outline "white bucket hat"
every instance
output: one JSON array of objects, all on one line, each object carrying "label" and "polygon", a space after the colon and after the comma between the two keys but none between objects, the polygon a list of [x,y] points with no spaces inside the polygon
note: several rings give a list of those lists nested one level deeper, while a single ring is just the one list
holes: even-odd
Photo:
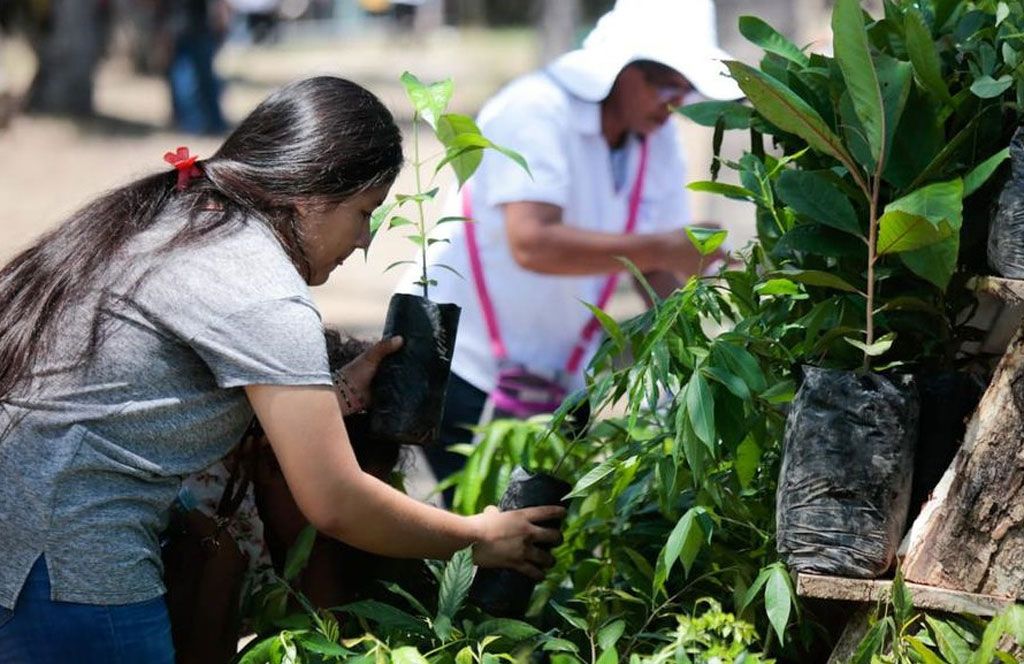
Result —
[{"label": "white bucket hat", "polygon": [[744,95],[721,61],[733,58],[718,47],[715,8],[712,0],[618,0],[614,8],[602,17],[579,49],[564,54],[547,67],[547,71],[573,94],[587,101],[599,101],[608,96],[619,73],[629,63],[640,60],[650,60],[668,66],[685,76],[701,95],[709,99],[731,100],[740,98]]}]

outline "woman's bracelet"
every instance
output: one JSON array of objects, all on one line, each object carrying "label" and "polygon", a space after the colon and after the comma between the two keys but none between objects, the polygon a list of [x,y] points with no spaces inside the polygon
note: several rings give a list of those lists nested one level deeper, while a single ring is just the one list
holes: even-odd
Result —
[{"label": "woman's bracelet", "polygon": [[346,414],[361,412],[366,408],[347,379],[343,370],[340,369],[332,373],[332,379],[346,406],[348,412]]}]

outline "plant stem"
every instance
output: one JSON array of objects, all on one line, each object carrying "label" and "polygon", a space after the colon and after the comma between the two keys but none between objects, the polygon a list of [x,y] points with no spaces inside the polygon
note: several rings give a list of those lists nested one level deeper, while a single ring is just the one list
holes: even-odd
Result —
[{"label": "plant stem", "polygon": [[[866,343],[869,347],[874,341],[874,326],[873,322],[874,308],[874,288],[875,284],[874,269],[876,259],[877,213],[877,183],[875,190],[872,194],[869,216],[869,228],[867,278],[866,305]],[[870,356],[865,350],[864,357],[864,370],[868,370],[870,366]]]},{"label": "plant stem", "polygon": [[427,268],[427,240],[424,208],[422,199],[421,166],[419,151],[419,113],[415,112],[413,120],[414,148],[414,158],[418,219],[418,228],[421,241],[421,282],[424,299],[429,299]]},{"label": "plant stem", "polygon": [[[870,347],[874,342],[874,309],[875,287],[874,269],[877,258],[878,206],[881,184],[881,178],[886,156],[884,139],[885,133],[885,125],[883,117],[882,130],[883,141],[871,185],[870,195],[867,281],[866,304],[866,344]],[[863,367],[866,372],[870,369],[871,356],[865,350]]]}]

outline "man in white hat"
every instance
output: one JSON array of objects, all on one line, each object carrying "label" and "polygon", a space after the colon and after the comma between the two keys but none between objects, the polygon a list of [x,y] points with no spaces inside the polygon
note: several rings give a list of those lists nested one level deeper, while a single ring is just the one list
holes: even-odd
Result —
[{"label": "man in white hat", "polygon": [[[427,257],[432,280],[431,300],[458,303],[463,310],[456,343],[440,447],[426,451],[439,479],[458,469],[464,459],[442,448],[472,438],[465,426],[478,423],[489,393],[503,411],[516,414],[522,392],[501,395],[502,368],[516,365],[521,380],[551,381],[569,392],[583,385],[583,370],[598,341],[584,332],[593,315],[582,303],[602,304],[602,293],[610,291],[609,276],[624,270],[620,256],[633,262],[662,296],[670,292],[697,269],[698,259],[682,228],[691,222],[685,188],[686,170],[669,109],[694,96],[725,100],[743,96],[721,61],[730,57],[717,47],[714,6],[710,0],[621,0],[599,22],[580,49],[564,54],[547,67],[510,83],[485,105],[478,119],[484,135],[523,154],[533,177],[502,155],[488,153],[466,188],[466,198],[452,201],[445,213],[473,217],[475,224],[444,224]],[[415,293],[419,267],[407,273],[398,291]],[[437,268],[440,264],[455,268],[464,280]]]}]

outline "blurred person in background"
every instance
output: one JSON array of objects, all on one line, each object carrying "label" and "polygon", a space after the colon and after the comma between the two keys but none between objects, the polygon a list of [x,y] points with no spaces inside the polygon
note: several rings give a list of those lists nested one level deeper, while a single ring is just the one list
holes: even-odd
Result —
[{"label": "blurred person in background", "polygon": [[424,4],[425,0],[391,0],[392,10],[392,14],[397,30],[402,33],[411,33],[415,30],[417,11]]},{"label": "blurred person in background", "polygon": [[158,40],[171,95],[173,122],[176,129],[185,133],[200,135],[215,135],[224,133],[228,126],[223,114],[220,101],[222,84],[214,69],[215,56],[224,39],[230,16],[230,9],[225,0],[156,0],[156,27],[159,35]]},{"label": "blurred person in background", "polygon": [[[671,108],[697,96],[726,101],[743,96],[721,61],[729,56],[718,48],[712,0],[621,0],[602,18],[580,48],[509,84],[484,106],[477,121],[487,137],[524,155],[532,175],[507,158],[487,154],[460,196],[450,200],[444,214],[471,217],[476,223],[440,225],[427,257],[433,299],[462,306],[439,446],[425,450],[436,477],[441,480],[461,468],[465,458],[445,449],[473,438],[467,427],[478,423],[488,404],[501,416],[523,417],[555,409],[567,393],[583,386],[583,372],[597,345],[596,325],[584,302],[602,306],[614,287],[613,276],[624,270],[620,256],[635,264],[660,296],[666,296],[699,267],[699,257],[682,229],[691,222],[685,187],[686,171]],[[405,275],[397,290],[414,294],[419,265]],[[451,266],[466,278],[455,280],[440,270]]]},{"label": "blurred person in background", "polygon": [[280,0],[227,0],[229,6],[233,13],[233,22],[239,26],[243,40],[256,44],[268,43],[276,40],[279,23]]}]

